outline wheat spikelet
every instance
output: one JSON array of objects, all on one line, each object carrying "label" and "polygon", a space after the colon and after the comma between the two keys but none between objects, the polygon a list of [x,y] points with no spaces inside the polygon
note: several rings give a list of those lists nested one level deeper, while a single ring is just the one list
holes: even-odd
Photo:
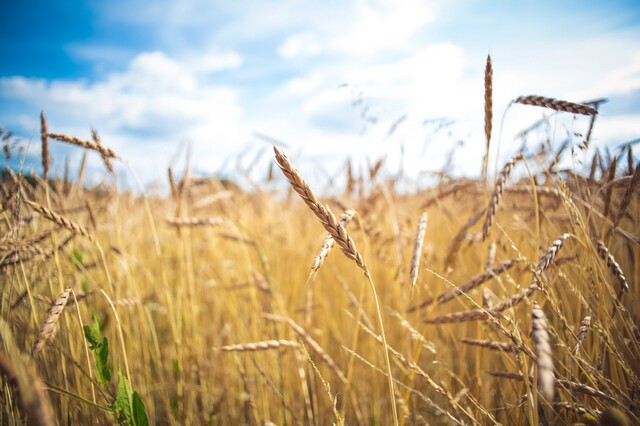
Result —
[{"label": "wheat spikelet", "polygon": [[522,96],[517,98],[514,102],[526,105],[530,105],[543,107],[558,111],[568,112],[572,113],[592,116],[598,114],[598,111],[594,108],[586,105],[540,96],[531,95],[529,96]]},{"label": "wheat spikelet", "polygon": [[216,217],[205,218],[191,217],[175,217],[173,218],[167,218],[166,221],[169,225],[177,227],[186,226],[194,227],[199,226],[212,226],[226,223],[224,219]]},{"label": "wheat spikelet", "polygon": [[492,93],[492,84],[493,70],[491,58],[489,54],[487,57],[485,71],[485,124],[486,146],[486,151],[483,163],[483,177],[486,183],[490,144],[492,129],[492,102],[493,98]]},{"label": "wheat spikelet", "polygon": [[98,152],[103,157],[118,159],[118,155],[111,149],[104,146],[94,141],[88,141],[75,137],[67,135],[61,134],[49,133],[48,136],[52,139],[78,146]]},{"label": "wheat spikelet", "polygon": [[513,345],[505,342],[501,342],[488,340],[483,340],[467,338],[462,338],[461,342],[472,346],[476,346],[492,350],[507,352],[514,352],[517,348]]},{"label": "wheat spikelet", "polygon": [[48,175],[50,164],[50,156],[48,138],[48,131],[46,119],[44,112],[41,112],[40,119],[41,123],[41,127],[42,157],[43,174],[43,178],[46,182]]},{"label": "wheat spikelet", "polygon": [[91,241],[94,241],[93,237],[89,234],[87,230],[69,219],[58,214],[39,204],[29,200],[24,200],[26,204],[30,206],[34,210],[39,213],[44,217],[53,222],[67,229],[76,234],[79,234],[87,238]]},{"label": "wheat spikelet", "polygon": [[413,291],[417,282],[418,274],[422,251],[423,244],[427,226],[428,217],[427,213],[422,213],[419,223],[417,232],[416,234],[410,268],[410,272],[411,290]]},{"label": "wheat spikelet", "polygon": [[555,393],[555,380],[552,353],[545,314],[535,301],[532,310],[532,337],[535,355],[536,355],[537,375],[537,383],[540,394],[548,401],[552,401]]},{"label": "wheat spikelet", "polygon": [[584,341],[591,323],[591,316],[587,314],[581,322],[579,328],[576,345],[572,351],[573,354],[577,354],[580,347]]},{"label": "wheat spikelet", "polygon": [[229,345],[216,348],[212,349],[215,351],[232,352],[262,351],[274,349],[287,348],[295,348],[299,347],[299,343],[297,341],[287,340],[269,340],[265,341],[250,343]]},{"label": "wheat spikelet", "polygon": [[601,258],[606,261],[609,268],[619,281],[620,285],[620,289],[618,293],[618,300],[622,297],[623,292],[629,292],[629,288],[627,280],[620,266],[617,262],[614,257],[609,250],[605,245],[603,241],[597,239],[596,244],[598,253]]},{"label": "wheat spikelet", "polygon": [[[311,273],[314,273],[318,271],[328,256],[335,242],[331,234],[328,234],[319,253],[315,258],[313,263],[311,267]],[[355,215],[355,210],[349,209],[342,214],[339,223],[342,227],[346,227],[346,226],[352,219]]]},{"label": "wheat spikelet", "polygon": [[523,158],[523,154],[518,154],[509,161],[505,165],[498,178],[487,209],[487,215],[483,226],[482,235],[482,241],[486,240],[491,226],[501,197],[504,190],[504,186],[509,175],[517,162]]},{"label": "wheat spikelet", "polygon": [[34,355],[41,351],[48,340],[54,337],[57,330],[57,323],[68,301],[71,290],[71,288],[66,288],[53,303],[50,308],[46,319],[41,327],[37,338],[32,349],[32,355]]},{"label": "wheat spikelet", "polygon": [[320,220],[324,227],[338,244],[346,256],[351,259],[369,276],[368,270],[360,253],[358,252],[354,242],[343,226],[341,226],[329,208],[319,202],[314,193],[308,184],[294,167],[283,152],[274,146],[275,158],[280,168],[292,187],[300,196]]}]

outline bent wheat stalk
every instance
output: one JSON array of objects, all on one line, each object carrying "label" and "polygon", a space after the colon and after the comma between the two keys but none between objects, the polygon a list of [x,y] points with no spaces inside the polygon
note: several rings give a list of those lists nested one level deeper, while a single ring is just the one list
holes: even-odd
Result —
[{"label": "bent wheat stalk", "polygon": [[398,419],[395,398],[393,379],[389,357],[389,347],[387,343],[377,292],[369,271],[353,240],[328,207],[320,203],[311,188],[287,157],[281,150],[274,146],[275,160],[292,187],[300,196],[319,219],[324,227],[340,247],[344,254],[355,262],[364,272],[370,284],[375,301],[381,334],[383,341],[385,361],[386,365],[390,400],[394,425],[398,426]]}]

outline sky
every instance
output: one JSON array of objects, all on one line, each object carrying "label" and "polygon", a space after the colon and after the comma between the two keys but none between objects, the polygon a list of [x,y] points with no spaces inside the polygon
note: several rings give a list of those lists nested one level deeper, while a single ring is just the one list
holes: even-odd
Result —
[{"label": "sky", "polygon": [[[260,181],[272,161],[271,143],[276,139],[311,182],[325,182],[342,173],[348,158],[357,170],[384,158],[386,174],[401,173],[418,185],[451,158],[452,175],[478,176],[485,147],[484,124],[484,68],[487,55],[491,54],[494,70],[494,111],[491,164],[501,164],[522,146],[517,133],[542,117],[549,117],[543,132],[557,145],[567,138],[576,146],[588,127],[588,118],[521,105],[507,105],[518,96],[534,94],[579,102],[606,96],[592,134],[592,149],[611,149],[640,136],[640,1],[507,1],[443,0],[263,1],[157,0],[152,2],[115,0],[106,2],[73,0],[61,2],[26,0],[0,4],[3,21],[0,30],[0,128],[12,131],[23,148],[3,164],[27,169],[40,167],[39,113],[45,111],[51,131],[90,139],[90,128],[96,128],[102,140],[122,157],[117,174],[126,182],[134,174],[146,184],[165,181],[167,167],[174,166],[179,176],[189,146],[193,173]],[[80,162],[82,151],[52,141],[53,173],[62,173],[67,160],[73,170]],[[99,155],[89,155],[90,179],[104,179],[106,174]]]}]

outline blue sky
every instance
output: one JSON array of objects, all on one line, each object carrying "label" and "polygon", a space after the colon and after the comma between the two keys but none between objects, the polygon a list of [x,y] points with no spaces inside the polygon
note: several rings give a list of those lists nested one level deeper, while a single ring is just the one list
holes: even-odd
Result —
[{"label": "blue sky", "polygon": [[[234,173],[238,156],[245,167],[257,157],[254,179],[265,174],[271,157],[267,145],[257,134],[264,134],[285,142],[297,165],[315,178],[340,170],[348,156],[361,166],[385,156],[390,172],[401,166],[410,177],[439,168],[452,148],[456,147],[456,174],[478,175],[484,148],[483,119],[483,73],[486,54],[491,53],[494,65],[494,151],[497,146],[500,119],[509,101],[521,95],[536,94],[578,101],[608,96],[596,125],[593,146],[611,147],[640,136],[640,3],[632,1],[443,1],[305,1],[219,2],[202,0],[145,2],[138,0],[45,2],[28,0],[1,4],[0,46],[0,125],[27,141],[39,132],[38,115],[44,109],[51,130],[88,138],[91,126],[98,130],[104,143],[118,152],[145,182],[163,178],[181,144],[191,143],[195,171]],[[509,156],[520,144],[512,136],[546,112],[538,108],[515,106],[509,110],[502,133],[500,156]],[[549,130],[560,143],[566,135],[585,132],[588,120],[564,114],[551,117]],[[62,170],[66,156],[76,165],[82,153],[54,145],[54,169]],[[38,164],[39,143],[36,137],[28,149],[27,164]],[[437,132],[429,119],[452,119],[453,124]],[[99,155],[89,159],[94,173],[102,173]]]}]

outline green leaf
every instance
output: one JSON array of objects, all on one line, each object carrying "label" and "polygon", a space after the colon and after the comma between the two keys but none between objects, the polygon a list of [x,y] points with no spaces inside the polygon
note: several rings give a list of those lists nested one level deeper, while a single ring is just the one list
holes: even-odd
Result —
[{"label": "green leaf", "polygon": [[101,342],[99,346],[95,350],[96,359],[96,363],[97,377],[98,383],[103,384],[111,381],[112,377],[108,364],[109,349],[108,340],[105,336]]},{"label": "green leaf", "polygon": [[103,384],[111,381],[112,376],[108,366],[109,346],[107,337],[100,338],[100,327],[95,315],[92,319],[92,326],[90,327],[86,325],[83,327],[85,336],[89,343],[89,347],[93,352],[94,350],[98,384]]},{"label": "green leaf", "polygon": [[137,392],[133,392],[132,401],[133,420],[134,420],[136,426],[148,426],[149,422],[144,404],[140,396]]},{"label": "green leaf", "polygon": [[92,318],[92,326],[90,327],[86,325],[83,327],[85,336],[88,341],[90,345],[90,350],[95,350],[100,342],[100,330],[99,323],[94,315]]},{"label": "green leaf", "polygon": [[118,371],[118,389],[115,401],[112,406],[117,419],[120,424],[134,424],[133,419],[130,400],[131,400],[132,394],[131,386],[127,379],[123,376],[121,371]]}]

